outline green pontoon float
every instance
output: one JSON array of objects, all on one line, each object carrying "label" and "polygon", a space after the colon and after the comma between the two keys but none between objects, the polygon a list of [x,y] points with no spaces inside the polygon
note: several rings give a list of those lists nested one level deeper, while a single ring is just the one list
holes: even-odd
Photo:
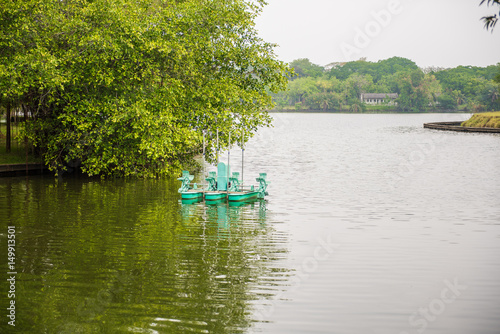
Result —
[{"label": "green pontoon float", "polygon": [[182,177],[178,178],[179,181],[182,181],[181,187],[179,188],[178,192],[181,193],[181,199],[188,201],[195,201],[203,199],[204,190],[198,188],[196,183],[190,183],[194,179],[194,175],[190,175],[189,171],[182,171]]},{"label": "green pontoon float", "polygon": [[233,173],[233,177],[230,178],[231,182],[231,186],[228,193],[228,201],[233,202],[243,202],[250,201],[258,199],[262,199],[268,194],[266,190],[269,183],[266,179],[267,175],[266,173],[260,173],[259,177],[255,180],[260,183],[257,189],[252,185],[249,190],[240,189],[239,184],[239,178],[238,180],[239,173]]},{"label": "green pontoon float", "polygon": [[[253,201],[259,199],[264,199],[267,194],[267,187],[270,182],[266,181],[267,173],[260,173],[256,181],[260,183],[257,189],[253,185],[246,189],[243,186],[244,157],[243,134],[242,135],[242,163],[241,182],[239,172],[234,172],[230,177],[230,152],[228,149],[228,164],[221,162],[217,164],[217,172],[209,172],[208,178],[206,176],[207,185],[205,189],[198,189],[197,184],[190,184],[194,177],[187,171],[183,171],[182,177],[177,179],[183,182],[178,192],[181,193],[182,201],[191,201],[194,203],[203,199],[209,203],[219,202],[227,200],[233,203]],[[217,133],[217,162],[218,160],[218,131]],[[203,145],[203,156],[205,156],[205,142]],[[229,142],[231,137],[229,133]]]},{"label": "green pontoon float", "polygon": [[[229,166],[227,166],[221,161],[217,166],[217,177],[215,178],[215,172],[212,172],[207,179],[209,183],[208,188],[204,195],[206,201],[216,201],[227,198],[228,190],[228,180],[227,176],[229,173]],[[216,181],[214,185],[214,178]]]}]

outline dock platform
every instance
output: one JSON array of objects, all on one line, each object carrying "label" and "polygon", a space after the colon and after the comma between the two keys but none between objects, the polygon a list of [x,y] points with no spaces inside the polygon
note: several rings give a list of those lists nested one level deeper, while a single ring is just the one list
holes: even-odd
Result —
[{"label": "dock platform", "polygon": [[40,163],[25,163],[21,164],[0,164],[0,177],[26,176],[27,175],[40,175],[48,172],[48,168],[44,164]]}]

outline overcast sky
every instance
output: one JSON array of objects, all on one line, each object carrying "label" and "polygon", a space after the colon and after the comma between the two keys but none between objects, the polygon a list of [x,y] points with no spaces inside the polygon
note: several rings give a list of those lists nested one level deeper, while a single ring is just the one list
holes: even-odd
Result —
[{"label": "overcast sky", "polygon": [[279,59],[288,62],[300,58],[309,58],[312,62],[323,66],[333,62],[353,61],[365,56],[368,61],[376,61],[396,56],[404,57],[413,60],[420,67],[436,66],[443,67],[454,67],[461,65],[486,66],[500,63],[500,22],[493,33],[486,31],[480,18],[486,15],[498,13],[498,7],[479,6],[480,0],[280,0],[267,0],[268,4],[256,23],[260,36],[266,41],[280,45],[275,49]]}]

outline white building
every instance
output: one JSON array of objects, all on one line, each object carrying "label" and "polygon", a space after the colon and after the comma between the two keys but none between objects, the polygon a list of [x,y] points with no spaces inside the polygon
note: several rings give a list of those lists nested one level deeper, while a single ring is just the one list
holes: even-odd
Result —
[{"label": "white building", "polygon": [[380,104],[389,105],[394,105],[395,101],[398,97],[398,93],[365,93],[360,96],[361,102],[372,105]]}]

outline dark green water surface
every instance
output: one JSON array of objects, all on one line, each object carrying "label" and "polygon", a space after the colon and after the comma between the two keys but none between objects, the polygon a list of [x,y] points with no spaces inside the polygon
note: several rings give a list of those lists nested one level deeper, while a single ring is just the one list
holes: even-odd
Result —
[{"label": "dark green water surface", "polygon": [[[266,222],[266,209],[264,201],[242,206],[229,206],[225,203],[209,206],[203,204],[183,205],[177,193],[178,181],[125,180],[107,181],[72,178],[56,181],[50,177],[40,178],[14,178],[0,182],[2,221],[16,227],[16,247],[17,287],[16,291],[17,317],[15,331],[29,333],[96,333],[145,332],[176,333],[188,332],[211,333],[236,333],[245,331],[251,324],[252,301],[265,299],[277,289],[276,284],[266,282],[265,277],[284,276],[287,272],[273,266],[274,259],[282,257],[286,250],[281,242],[272,242],[280,238]],[[2,260],[8,256],[2,247]]]}]

